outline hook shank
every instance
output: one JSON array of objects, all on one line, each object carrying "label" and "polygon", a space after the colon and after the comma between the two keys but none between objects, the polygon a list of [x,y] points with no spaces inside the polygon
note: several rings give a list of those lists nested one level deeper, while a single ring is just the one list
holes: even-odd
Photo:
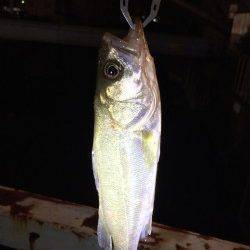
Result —
[{"label": "hook shank", "polygon": [[[129,13],[129,0],[120,0],[120,9],[129,25],[132,29],[135,29],[135,25]],[[145,19],[143,23],[143,27],[145,27],[157,16],[159,9],[161,0],[152,0],[151,9],[149,16]]]}]

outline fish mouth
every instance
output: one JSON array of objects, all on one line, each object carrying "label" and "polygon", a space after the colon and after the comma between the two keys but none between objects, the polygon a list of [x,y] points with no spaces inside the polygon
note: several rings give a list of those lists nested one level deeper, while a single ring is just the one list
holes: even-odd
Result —
[{"label": "fish mouth", "polygon": [[142,49],[148,49],[147,44],[144,33],[143,28],[142,21],[141,23],[140,19],[136,19],[135,25],[135,29],[130,29],[130,30],[127,36],[122,39],[110,33],[105,33],[103,37],[103,41],[108,44],[120,50],[131,53],[137,55],[139,55],[139,51]]},{"label": "fish mouth", "polygon": [[125,40],[118,37],[110,33],[105,33],[103,37],[103,41],[107,44],[111,46],[116,48],[117,49],[126,53],[137,55],[138,55],[138,52],[136,48],[131,44]]}]

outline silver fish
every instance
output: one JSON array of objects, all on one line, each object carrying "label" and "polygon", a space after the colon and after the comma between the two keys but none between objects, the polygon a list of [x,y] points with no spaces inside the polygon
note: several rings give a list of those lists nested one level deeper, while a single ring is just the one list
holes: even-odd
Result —
[{"label": "silver fish", "polygon": [[133,250],[137,249],[139,241],[151,233],[152,219],[157,168],[160,153],[161,109],[160,96],[155,69],[154,61],[150,54],[144,34],[141,22],[137,19],[135,30],[131,30],[125,39],[120,39],[110,34],[105,34],[103,38],[103,44],[100,52],[98,68],[97,85],[95,99],[95,117],[94,138],[92,156],[95,181],[99,196],[99,207],[98,236],[99,246],[105,249],[126,250]]}]

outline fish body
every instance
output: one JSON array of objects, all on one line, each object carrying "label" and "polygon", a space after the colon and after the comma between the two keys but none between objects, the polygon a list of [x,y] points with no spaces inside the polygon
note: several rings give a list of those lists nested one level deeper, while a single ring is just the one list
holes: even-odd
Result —
[{"label": "fish body", "polygon": [[99,206],[98,237],[99,245],[104,249],[127,250],[137,250],[139,240],[145,237],[151,233],[151,229],[157,168],[160,152],[161,112],[160,96],[153,58],[151,56],[145,38],[141,22],[137,20],[135,30],[131,30],[126,38],[120,39],[110,34],[104,34],[103,43],[99,57],[97,83],[95,98],[95,117],[94,136],[92,156],[95,181],[99,196]]}]

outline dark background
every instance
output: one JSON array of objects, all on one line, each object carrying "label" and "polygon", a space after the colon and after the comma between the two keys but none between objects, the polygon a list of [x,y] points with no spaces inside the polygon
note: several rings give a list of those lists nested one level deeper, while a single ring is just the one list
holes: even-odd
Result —
[{"label": "dark background", "polygon": [[[220,0],[218,9],[208,1],[188,1],[203,10],[209,10],[217,18],[215,23],[195,15],[175,4],[162,4],[157,23],[150,24],[145,31],[148,38],[151,33],[184,35],[192,39],[196,37],[210,39],[213,45],[208,44],[208,49],[202,54],[193,47],[191,55],[187,56],[182,50],[163,54],[151,49],[155,60],[162,101],[163,123],[161,152],[156,193],[154,220],[163,224],[250,244],[249,155],[250,138],[249,131],[250,120],[248,100],[242,99],[236,90],[243,73],[246,75],[245,84],[249,84],[248,67],[249,38],[241,39],[237,45],[238,53],[229,50],[231,21],[226,18],[229,2]],[[36,42],[18,41],[1,38],[0,46],[0,184],[96,207],[99,205],[92,172],[91,155],[93,132],[93,100],[95,88],[98,48]],[[66,1],[44,1],[44,5],[39,5],[32,1],[26,1],[26,7],[15,1],[12,4],[20,6],[20,14],[1,12],[3,18],[75,25],[87,25],[92,27],[128,29],[120,13],[118,2],[111,1],[102,6],[98,1],[92,5],[75,0],[70,3]],[[137,6],[133,10],[143,16],[142,6]],[[237,115],[233,108],[237,104],[242,108]],[[9,1],[1,1],[2,6],[8,5]],[[240,66],[243,54],[245,64]],[[113,13],[102,18],[103,13]],[[190,51],[192,46],[188,45],[185,50]],[[243,90],[248,94],[250,87]]]}]

